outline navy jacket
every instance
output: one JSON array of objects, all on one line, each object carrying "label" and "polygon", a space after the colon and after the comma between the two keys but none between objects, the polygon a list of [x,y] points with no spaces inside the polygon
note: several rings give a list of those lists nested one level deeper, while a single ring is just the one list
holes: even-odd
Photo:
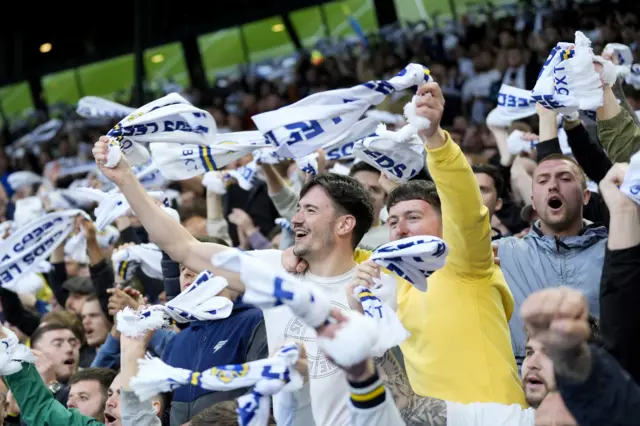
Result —
[{"label": "navy jacket", "polygon": [[[178,333],[166,346],[162,357],[163,361],[171,366],[201,372],[216,366],[230,364],[238,364],[269,357],[262,310],[238,301],[234,303],[232,314],[226,319],[214,321],[198,321],[190,323],[187,328]],[[195,386],[187,385],[174,390],[171,406],[171,425],[181,425],[191,419],[194,415],[217,402],[233,399],[247,392],[247,388],[225,392],[211,392]]]},{"label": "navy jacket", "polygon": [[591,344],[592,367],[588,378],[583,383],[576,383],[569,379],[556,374],[557,385],[566,406],[580,426],[637,426],[640,422],[640,388],[635,382],[613,357],[604,350]]}]

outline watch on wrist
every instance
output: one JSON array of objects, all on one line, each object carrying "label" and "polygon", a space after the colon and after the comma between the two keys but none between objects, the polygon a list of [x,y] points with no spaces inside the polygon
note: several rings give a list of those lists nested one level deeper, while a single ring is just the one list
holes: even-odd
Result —
[{"label": "watch on wrist", "polygon": [[48,383],[47,387],[51,393],[55,395],[62,387],[62,386],[59,382],[55,381]]}]

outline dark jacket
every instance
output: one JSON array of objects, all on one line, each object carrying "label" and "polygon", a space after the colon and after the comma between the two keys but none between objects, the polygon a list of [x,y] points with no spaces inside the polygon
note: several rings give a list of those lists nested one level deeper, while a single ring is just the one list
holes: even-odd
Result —
[{"label": "dark jacket", "polygon": [[586,380],[581,383],[577,383],[556,373],[556,383],[566,406],[580,426],[637,426],[640,418],[640,388],[635,382],[613,357],[604,350],[595,346],[591,346],[591,370]]},{"label": "dark jacket", "polygon": [[[268,357],[268,351],[264,321],[261,310],[245,304],[240,301],[236,301],[231,315],[226,319],[214,321],[198,321],[190,323],[188,327],[179,333],[167,344],[162,357],[163,361],[171,366],[201,372],[216,366],[230,364],[238,364]],[[178,388],[174,391],[171,406],[171,425],[182,425],[199,412],[217,402],[233,399],[245,393],[248,389],[242,389],[226,392],[213,392],[191,385]]]},{"label": "dark jacket", "polygon": [[634,247],[618,250],[606,250],[600,289],[600,330],[607,350],[633,378],[640,385],[640,312],[638,308],[640,304],[640,245]]}]

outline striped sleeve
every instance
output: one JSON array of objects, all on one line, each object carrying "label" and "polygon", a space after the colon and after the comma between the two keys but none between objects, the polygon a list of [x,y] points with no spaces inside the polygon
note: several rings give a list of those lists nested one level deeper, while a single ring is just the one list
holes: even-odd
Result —
[{"label": "striped sleeve", "polygon": [[349,408],[351,416],[351,426],[400,426],[405,425],[390,393],[386,390],[382,381],[376,372],[372,377],[362,382],[355,382],[349,381],[350,393],[350,401]]}]

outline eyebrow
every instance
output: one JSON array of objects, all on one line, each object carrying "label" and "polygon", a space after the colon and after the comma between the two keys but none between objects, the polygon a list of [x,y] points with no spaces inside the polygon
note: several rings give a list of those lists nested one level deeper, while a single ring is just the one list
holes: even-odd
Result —
[{"label": "eyebrow", "polygon": [[318,206],[308,203],[299,203],[298,206],[302,208],[309,208],[307,207],[316,208],[317,210]]}]

